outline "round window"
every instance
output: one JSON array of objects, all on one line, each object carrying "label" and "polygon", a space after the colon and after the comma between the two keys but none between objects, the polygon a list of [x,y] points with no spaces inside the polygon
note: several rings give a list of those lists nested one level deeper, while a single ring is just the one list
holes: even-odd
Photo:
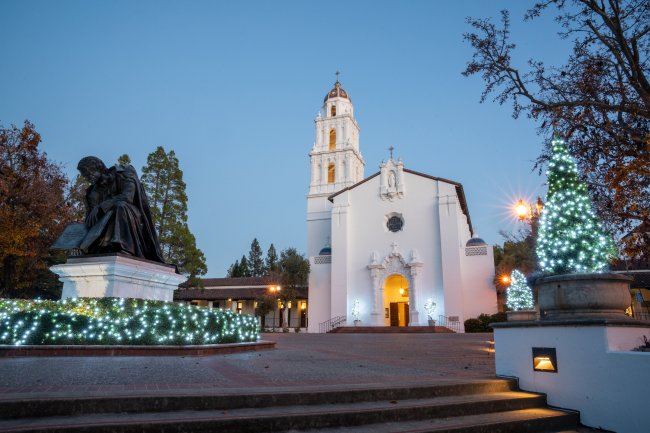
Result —
[{"label": "round window", "polygon": [[397,232],[402,230],[403,225],[403,221],[400,217],[396,216],[393,216],[388,219],[387,226],[390,232]]}]

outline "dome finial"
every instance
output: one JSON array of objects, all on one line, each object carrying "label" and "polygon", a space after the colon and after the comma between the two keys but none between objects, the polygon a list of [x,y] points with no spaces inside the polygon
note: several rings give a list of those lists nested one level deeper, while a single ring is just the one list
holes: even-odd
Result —
[{"label": "dome finial", "polygon": [[335,74],[336,74],[336,83],[339,83],[339,77],[340,73],[338,69]]}]

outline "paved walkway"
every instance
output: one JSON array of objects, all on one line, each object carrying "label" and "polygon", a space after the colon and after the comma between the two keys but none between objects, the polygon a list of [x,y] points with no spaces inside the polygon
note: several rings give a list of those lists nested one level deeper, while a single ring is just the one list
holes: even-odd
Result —
[{"label": "paved walkway", "polygon": [[201,390],[218,388],[222,390],[254,389],[338,385],[396,385],[401,383],[438,382],[495,377],[494,354],[490,350],[491,334],[262,334],[262,339],[277,342],[276,349],[261,352],[195,357],[50,357],[0,359],[0,399],[27,398],[46,395],[50,396],[137,393]]}]

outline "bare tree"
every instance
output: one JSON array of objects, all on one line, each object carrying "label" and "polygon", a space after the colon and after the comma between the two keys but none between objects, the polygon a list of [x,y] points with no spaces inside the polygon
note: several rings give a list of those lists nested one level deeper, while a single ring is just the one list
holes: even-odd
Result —
[{"label": "bare tree", "polygon": [[[511,59],[515,44],[510,41],[510,19],[507,11],[501,11],[501,27],[497,26],[488,19],[467,18],[474,31],[463,36],[474,47],[474,55],[462,75],[480,74],[485,82],[481,103],[491,96],[495,102],[512,104],[515,119],[523,113],[539,122],[539,132],[545,139],[545,146],[535,165],[537,169],[549,160],[550,136],[554,132],[564,135],[570,151],[577,161],[582,175],[589,185],[589,191],[599,213],[609,230],[620,237],[634,229],[650,226],[650,91],[648,55],[650,50],[650,2],[646,0],[547,0],[535,4],[525,15],[524,20],[532,20],[551,8],[555,10],[556,20],[561,26],[559,37],[571,41],[572,51],[564,66],[548,67],[541,61],[529,60],[525,70],[513,65]],[[624,237],[621,242],[622,249],[632,257],[650,257],[650,233],[642,229],[641,235]]]}]

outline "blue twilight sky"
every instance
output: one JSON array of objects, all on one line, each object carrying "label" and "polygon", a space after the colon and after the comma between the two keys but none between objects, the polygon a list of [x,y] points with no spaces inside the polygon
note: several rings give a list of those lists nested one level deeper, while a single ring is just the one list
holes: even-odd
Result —
[{"label": "blue twilight sky", "polygon": [[392,144],[408,168],[463,183],[476,232],[489,243],[501,242],[499,230],[517,230],[509,209],[517,197],[532,198],[545,192],[544,179],[532,171],[532,161],[540,152],[543,138],[536,135],[534,123],[526,118],[512,120],[510,107],[478,102],[484,84],[479,77],[465,78],[460,75],[473,52],[461,36],[469,29],[465,17],[498,17],[502,7],[511,11],[519,65],[532,57],[557,64],[565,59],[569,47],[555,35],[558,29],[550,14],[530,23],[521,22],[528,3],[521,1],[211,1],[5,1],[0,2],[0,124],[21,124],[28,118],[43,136],[42,149],[73,178],[77,161],[85,155],[97,155],[110,165],[121,153],[128,153],[139,173],[149,153],[159,146],[177,151],[189,195],[189,225],[208,261],[208,277],[224,276],[229,264],[249,250],[251,240],[257,236],[265,252],[272,241],[278,250],[291,246],[306,251],[306,197],[309,181],[309,152],[315,139],[314,119],[339,70],[341,84],[350,94],[361,130],[361,150],[366,163],[366,177],[375,172]]}]

